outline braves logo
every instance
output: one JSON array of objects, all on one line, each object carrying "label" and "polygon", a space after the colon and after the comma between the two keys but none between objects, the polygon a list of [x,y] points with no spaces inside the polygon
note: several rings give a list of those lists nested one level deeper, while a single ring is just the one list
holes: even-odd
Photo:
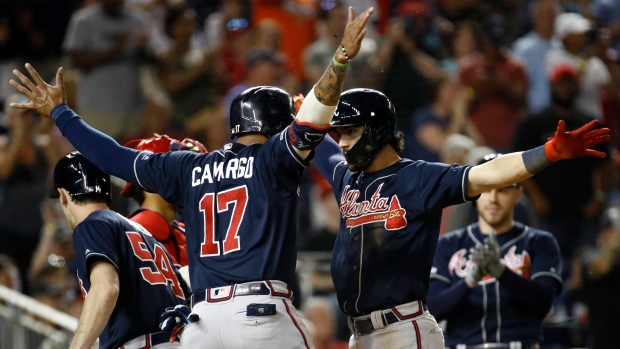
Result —
[{"label": "braves logo", "polygon": [[[503,261],[506,267],[525,278],[529,278],[531,271],[531,259],[528,252],[524,250],[521,254],[516,253],[516,246],[512,246],[504,256]],[[467,258],[467,249],[463,248],[454,253],[451,258],[448,265],[448,271],[451,275],[455,275],[461,278],[465,278],[474,264],[473,260]],[[487,274],[480,283],[492,282],[496,279]]]},{"label": "braves logo", "polygon": [[342,217],[346,219],[346,227],[349,228],[376,222],[384,222],[384,226],[386,230],[397,230],[401,229],[407,225],[406,216],[406,210],[401,207],[398,197],[394,194],[391,198],[385,197],[381,197],[381,191],[383,184],[380,184],[370,200],[365,200],[358,203],[357,200],[360,195],[359,190],[348,190],[350,186],[346,186],[343,191],[340,202],[340,210]]}]

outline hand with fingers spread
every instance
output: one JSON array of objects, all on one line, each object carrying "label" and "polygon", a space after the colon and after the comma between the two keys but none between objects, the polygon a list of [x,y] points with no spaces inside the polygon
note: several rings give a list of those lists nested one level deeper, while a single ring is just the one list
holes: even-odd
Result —
[{"label": "hand with fingers spread", "polygon": [[[343,37],[341,41],[341,46],[336,53],[335,59],[340,63],[345,64],[352,60],[359,52],[361,47],[361,43],[367,31],[365,27],[371,15],[375,9],[371,7],[365,11],[356,18],[352,7],[349,7],[347,23]],[[345,50],[342,50],[343,46]]]},{"label": "hand with fingers spread", "polygon": [[574,131],[566,132],[566,125],[564,121],[560,120],[554,137],[544,145],[545,155],[549,161],[554,162],[565,159],[571,159],[584,156],[589,156],[603,158],[607,155],[604,152],[588,149],[592,147],[610,140],[610,130],[606,128],[595,129],[598,124],[598,120],[594,120]]},{"label": "hand with fingers spread", "polygon": [[9,82],[16,90],[30,99],[29,103],[11,103],[10,106],[17,109],[34,110],[43,116],[50,117],[51,112],[54,107],[59,104],[66,104],[66,94],[63,82],[63,67],[59,68],[56,74],[56,84],[52,86],[48,84],[41,78],[37,72],[28,62],[25,66],[33,80],[31,80],[16,69],[13,70],[13,74],[21,81],[22,85],[11,79]]}]

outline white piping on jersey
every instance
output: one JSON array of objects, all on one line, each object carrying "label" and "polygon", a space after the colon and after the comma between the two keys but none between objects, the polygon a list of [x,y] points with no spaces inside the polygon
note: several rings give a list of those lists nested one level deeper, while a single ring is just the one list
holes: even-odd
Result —
[{"label": "white piping on jersey", "polygon": [[525,237],[529,231],[529,227],[528,226],[524,226],[523,232],[518,236],[512,240],[509,241],[502,245],[501,248],[502,250],[508,247],[509,247],[515,243],[519,240]]},{"label": "white piping on jersey", "polygon": [[540,276],[549,276],[554,278],[558,280],[561,284],[563,283],[561,277],[556,274],[556,273],[544,271],[542,271],[537,273],[536,273],[531,276],[530,279],[534,280],[533,279]]},{"label": "white piping on jersey", "polygon": [[[285,144],[286,142],[287,149],[296,162],[298,162],[302,167],[306,168],[308,166],[304,164],[298,159],[301,157],[296,151],[292,151],[291,148],[291,146],[287,140],[284,140]],[[287,128],[285,130],[289,128],[287,126]],[[282,132],[284,132],[283,130]]]},{"label": "white piping on jersey", "polygon": [[[525,225],[523,231],[520,235],[509,241],[500,246],[500,250],[503,250],[511,246],[515,243],[526,236],[529,231],[529,227]],[[472,240],[478,244],[482,244],[474,235],[472,229],[472,225],[467,226],[467,232],[469,236]]]},{"label": "white piping on jersey", "polygon": [[[212,151],[218,154],[223,157],[225,157],[225,153],[228,152],[229,152],[237,156],[238,154],[229,149],[219,149],[214,151]],[[253,143],[249,145],[255,144],[259,144],[257,143]]]},{"label": "white piping on jersey", "polygon": [[434,278],[445,282],[449,284],[452,284],[452,282],[449,278],[436,274],[432,274],[431,273],[430,278]]},{"label": "white piping on jersey", "polygon": [[487,339],[485,325],[487,314],[487,299],[486,284],[482,284],[483,296],[483,316],[481,320],[481,327],[482,341],[483,343],[487,342]]},{"label": "white piping on jersey", "polygon": [[495,282],[496,300],[496,315],[497,319],[496,338],[495,342],[501,342],[501,317],[500,304],[501,306],[500,297],[500,293],[499,282]]},{"label": "white piping on jersey", "polygon": [[360,247],[360,260],[359,264],[358,281],[358,295],[355,304],[355,308],[358,313],[360,312],[358,308],[358,303],[361,296],[362,282],[362,273],[363,259],[364,231],[364,227],[363,225],[359,228],[361,228]]},{"label": "white piping on jersey", "polygon": [[467,200],[467,196],[465,191],[466,185],[465,180],[466,176],[471,168],[470,166],[465,172],[463,175],[462,180],[462,192],[463,202],[466,202]]},{"label": "white piping on jersey", "polygon": [[141,153],[145,153],[146,152],[142,151],[135,157],[133,165],[133,169],[134,175],[137,181],[139,186],[144,189],[146,189],[141,183],[138,177],[136,169],[136,166],[138,158],[143,154]]},{"label": "white piping on jersey", "polygon": [[341,161],[335,165],[332,173],[332,181],[336,180],[335,179],[336,168],[341,165],[344,165],[346,162],[346,160],[342,160],[344,161]]},{"label": "white piping on jersey", "polygon": [[[360,254],[358,284],[358,295],[355,304],[355,308],[359,313],[358,304],[359,300],[361,296],[362,287],[362,274],[363,254],[364,232],[364,225],[361,225],[361,237]],[[393,176],[396,174],[394,173],[388,175],[377,178],[368,184],[364,192],[364,200],[367,200],[367,191],[373,184],[379,180],[389,177]],[[407,167],[412,165],[408,165]],[[359,176],[358,179],[359,181]]]}]

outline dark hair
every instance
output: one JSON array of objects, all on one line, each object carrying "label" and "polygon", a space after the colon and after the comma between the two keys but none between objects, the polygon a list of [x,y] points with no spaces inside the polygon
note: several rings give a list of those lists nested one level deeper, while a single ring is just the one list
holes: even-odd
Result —
[{"label": "dark hair", "polygon": [[394,149],[397,153],[401,153],[404,149],[405,145],[404,137],[404,133],[402,131],[398,131],[394,136],[389,143]]}]

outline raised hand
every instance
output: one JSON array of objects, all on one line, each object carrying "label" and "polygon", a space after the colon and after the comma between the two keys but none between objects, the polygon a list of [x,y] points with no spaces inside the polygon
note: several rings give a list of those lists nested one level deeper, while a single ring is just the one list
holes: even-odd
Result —
[{"label": "raised hand", "polygon": [[[465,283],[471,288],[475,288],[480,280],[484,277],[485,273],[475,260],[474,259],[474,263],[472,267],[469,271],[465,278]],[[470,252],[473,253],[475,249],[471,249]]]},{"label": "raised hand", "polygon": [[11,103],[10,106],[17,109],[34,110],[43,116],[50,117],[51,112],[55,105],[66,103],[66,94],[63,82],[63,67],[59,68],[56,74],[56,84],[52,86],[48,84],[41,78],[37,72],[28,62],[25,66],[33,80],[31,80],[16,69],[13,70],[13,74],[20,80],[23,86],[12,79],[9,82],[16,90],[30,99],[29,103]]},{"label": "raised hand", "polygon": [[598,124],[598,120],[594,120],[574,131],[566,132],[566,125],[564,121],[560,120],[554,137],[544,145],[545,155],[549,161],[554,162],[565,159],[570,159],[585,156],[589,156],[601,158],[605,157],[606,153],[590,149],[592,147],[610,140],[610,130],[606,128],[595,129]]},{"label": "raised hand", "polygon": [[340,49],[336,54],[337,60],[344,63],[345,61],[351,60],[359,53],[362,40],[367,31],[365,27],[371,15],[375,9],[371,7],[365,11],[356,18],[352,7],[349,7],[347,23],[343,37],[340,44],[345,48],[345,50],[348,60],[346,58]]}]

